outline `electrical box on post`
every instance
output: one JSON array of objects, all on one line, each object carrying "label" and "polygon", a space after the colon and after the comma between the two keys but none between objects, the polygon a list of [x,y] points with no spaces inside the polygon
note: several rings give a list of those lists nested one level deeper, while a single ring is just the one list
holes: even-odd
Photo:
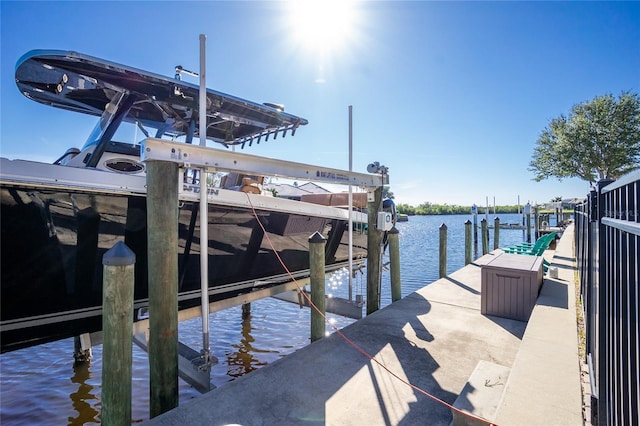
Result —
[{"label": "electrical box on post", "polygon": [[393,226],[392,219],[392,214],[389,212],[379,212],[377,218],[377,229],[380,231],[387,231],[391,230]]}]

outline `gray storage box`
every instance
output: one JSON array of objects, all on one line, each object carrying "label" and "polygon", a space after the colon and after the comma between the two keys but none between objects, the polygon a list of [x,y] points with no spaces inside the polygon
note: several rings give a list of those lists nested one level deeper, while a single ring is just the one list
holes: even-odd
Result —
[{"label": "gray storage box", "polygon": [[500,253],[493,259],[481,267],[481,314],[492,315],[524,321],[528,320],[537,299],[543,278],[543,258],[539,256],[534,256]]}]

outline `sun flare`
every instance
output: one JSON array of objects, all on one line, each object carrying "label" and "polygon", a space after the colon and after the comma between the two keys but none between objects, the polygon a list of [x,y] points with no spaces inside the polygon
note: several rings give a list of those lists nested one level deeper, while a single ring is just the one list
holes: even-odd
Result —
[{"label": "sun flare", "polygon": [[290,4],[291,12],[291,23],[294,33],[295,41],[305,47],[316,49],[325,53],[339,48],[350,40],[353,36],[354,16],[354,1],[350,0],[292,0]]}]

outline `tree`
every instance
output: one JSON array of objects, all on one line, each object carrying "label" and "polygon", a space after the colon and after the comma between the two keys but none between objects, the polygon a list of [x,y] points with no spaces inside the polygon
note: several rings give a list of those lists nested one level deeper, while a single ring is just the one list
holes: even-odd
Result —
[{"label": "tree", "polygon": [[596,97],[592,101],[574,105],[567,118],[563,115],[552,120],[542,132],[535,147],[529,170],[535,173],[534,180],[539,181],[551,177],[563,178],[577,177],[592,183],[604,178],[617,178],[640,165],[640,100],[636,93],[622,92],[617,101],[612,94]]}]

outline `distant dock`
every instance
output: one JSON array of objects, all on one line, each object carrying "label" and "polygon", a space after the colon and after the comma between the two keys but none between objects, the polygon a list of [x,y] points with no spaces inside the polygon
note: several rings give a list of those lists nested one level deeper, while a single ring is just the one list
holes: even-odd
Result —
[{"label": "distant dock", "polygon": [[[343,329],[347,342],[337,333],[317,341],[269,365],[216,389],[188,403],[148,421],[148,425],[269,425],[273,424],[388,425],[414,424],[449,425],[454,418],[450,405],[454,405],[463,390],[472,386],[472,394],[481,394],[491,390],[499,398],[476,403],[472,413],[499,424],[583,424],[581,383],[577,348],[574,274],[572,248],[573,226],[569,226],[557,245],[555,253],[547,252],[552,267],[558,267],[558,278],[545,277],[541,291],[528,322],[481,314],[481,267],[496,257],[495,251]],[[483,380],[479,385],[472,380],[486,364],[507,372],[494,380]],[[361,350],[373,356],[380,364],[369,359]],[[445,403],[424,395],[423,391]]]}]

